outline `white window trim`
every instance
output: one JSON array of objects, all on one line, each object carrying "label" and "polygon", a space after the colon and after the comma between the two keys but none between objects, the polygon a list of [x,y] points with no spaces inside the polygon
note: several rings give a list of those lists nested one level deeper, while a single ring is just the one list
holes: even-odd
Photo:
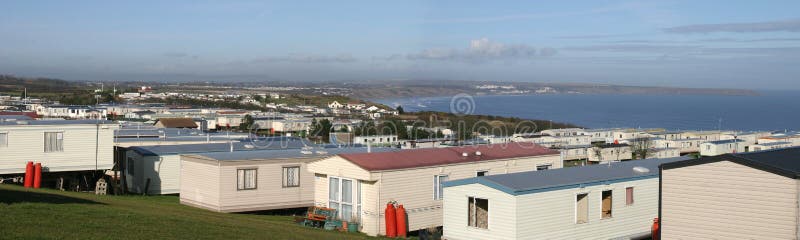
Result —
[{"label": "white window trim", "polygon": [[[487,231],[491,230],[491,225],[489,220],[491,219],[491,211],[487,211],[487,228],[483,228],[471,226],[469,224],[469,217],[468,215],[467,223],[467,227],[471,229],[479,230],[483,231]],[[468,209],[469,207],[469,198],[479,199],[483,199],[487,201],[487,207],[489,207],[489,209],[493,209],[489,206],[490,202],[491,199],[487,197],[483,197],[473,196],[467,195]],[[476,222],[477,220],[477,215],[476,217]],[[466,211],[469,212],[469,209]]]},{"label": "white window trim", "polygon": [[7,148],[9,144],[9,138],[10,140],[9,135],[10,135],[8,131],[0,131],[0,135],[1,134],[5,135],[5,145],[1,145],[0,143],[0,148]]},{"label": "white window trim", "polygon": [[[599,198],[600,214],[601,212],[600,220],[604,220],[613,219],[615,215],[614,214],[614,192],[617,192],[613,189],[615,188],[603,188],[600,192]],[[603,218],[602,214],[602,200],[603,202],[602,193],[606,191],[611,191],[611,208],[612,212],[611,217],[605,218]]]},{"label": "white window trim", "polygon": [[361,182],[358,180],[349,178],[345,178],[336,176],[328,176],[328,185],[327,187],[329,192],[330,190],[330,184],[332,177],[339,180],[338,188],[339,187],[338,194],[339,192],[338,200],[334,201],[330,199],[330,192],[328,194],[326,205],[330,208],[330,203],[333,202],[339,204],[339,209],[337,210],[337,214],[340,219],[343,218],[341,208],[343,201],[342,202],[343,187],[342,180],[349,180],[353,185],[351,189],[351,195],[352,193],[351,201],[348,205],[352,205],[352,211],[360,217],[361,213],[358,212],[362,205],[361,192]]},{"label": "white window trim", "polygon": [[[580,225],[589,223],[591,221],[589,221],[591,216],[590,212],[590,206],[591,205],[587,204],[587,211],[586,209],[587,214],[587,218],[585,223],[578,223],[577,220],[578,211],[577,204],[578,206],[577,197],[579,195],[586,194],[587,202],[591,200],[587,199],[591,197],[590,191],[584,191],[580,192],[577,192],[573,194],[573,198],[572,199],[574,207],[573,206],[574,212],[573,224]],[[602,200],[601,198],[601,202],[602,204]]]},{"label": "white window trim", "polygon": [[[442,184],[439,182],[441,177],[443,176],[448,178],[449,181],[449,175],[447,174],[436,174],[438,175],[434,175],[433,188],[433,199],[439,201],[443,200],[444,191],[443,190],[443,185],[441,191],[438,190],[440,190],[439,188]],[[439,195],[439,192],[441,192],[441,195]]]},{"label": "white window trim", "polygon": [[65,140],[65,134],[63,130],[57,130],[55,131],[43,131],[41,137],[42,135],[42,140],[46,140],[45,137],[47,134],[48,133],[54,133],[58,134],[58,133],[62,134],[61,142],[61,146],[60,150],[56,151],[47,151],[47,144],[45,143],[43,143],[43,147],[44,147],[43,151],[45,154],[52,153],[59,153],[64,152],[65,146],[64,148],[65,143],[64,138]]}]

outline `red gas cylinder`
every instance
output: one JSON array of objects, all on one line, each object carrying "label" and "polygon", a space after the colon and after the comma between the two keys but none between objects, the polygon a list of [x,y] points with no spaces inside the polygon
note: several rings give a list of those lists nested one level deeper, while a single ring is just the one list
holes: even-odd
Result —
[{"label": "red gas cylinder", "polygon": [[660,228],[659,218],[654,218],[652,227],[651,228],[651,239],[654,240],[658,240],[660,236],[659,232]]},{"label": "red gas cylinder", "polygon": [[33,186],[33,179],[34,169],[33,162],[31,161],[29,161],[26,166],[26,168],[24,180],[24,187],[29,188]]},{"label": "red gas cylinder", "polygon": [[402,204],[398,206],[396,210],[397,226],[397,236],[400,237],[405,238],[407,234],[406,224],[407,224],[406,212]]},{"label": "red gas cylinder", "polygon": [[386,236],[387,237],[396,237],[396,210],[393,204],[389,202],[386,206],[385,213]]},{"label": "red gas cylinder", "polygon": [[41,163],[36,163],[35,166],[34,174],[33,187],[38,189],[41,185],[42,166]]}]

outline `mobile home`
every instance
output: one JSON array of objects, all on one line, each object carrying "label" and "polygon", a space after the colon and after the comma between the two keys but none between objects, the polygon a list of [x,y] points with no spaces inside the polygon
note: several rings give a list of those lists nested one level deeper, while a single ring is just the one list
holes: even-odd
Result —
[{"label": "mobile home", "polygon": [[800,148],[785,149],[735,154],[728,154],[665,164],[661,166],[660,217],[661,239],[798,239],[798,220],[800,209],[798,205],[800,166]]},{"label": "mobile home", "polygon": [[558,152],[530,143],[509,143],[458,147],[418,149],[378,153],[342,154],[315,162],[309,164],[308,170],[315,174],[315,205],[338,209],[344,219],[349,219],[351,215],[359,217],[362,224],[361,231],[373,236],[385,234],[384,207],[387,202],[394,201],[404,205],[408,214],[408,229],[412,231],[425,228],[442,226],[442,213],[443,185],[446,181],[473,177],[563,167]]},{"label": "mobile home", "polygon": [[124,172],[128,191],[136,193],[155,194],[175,194],[180,192],[181,164],[181,154],[196,154],[220,152],[232,152],[289,149],[299,149],[309,145],[309,143],[299,138],[277,137],[268,139],[258,144],[251,142],[212,143],[169,145],[143,146],[130,147],[125,154]]},{"label": "mobile home", "polygon": [[113,134],[118,125],[112,122],[100,120],[31,120],[29,121],[20,121],[0,122],[0,164],[0,175],[15,175],[24,173],[27,161],[41,162],[45,172],[64,172],[108,170],[114,166],[113,152],[114,143]]},{"label": "mobile home", "polygon": [[747,144],[743,140],[735,139],[728,140],[724,140],[712,141],[701,143],[700,148],[700,156],[714,156],[731,153],[739,153],[746,152],[746,148]]},{"label": "mobile home", "polygon": [[446,182],[444,190],[445,197],[443,206],[444,216],[444,237],[451,240],[484,239],[636,239],[649,237],[653,218],[658,217],[658,164],[684,160],[689,158],[635,160],[599,165],[566,168],[547,171],[535,171],[478,177]]},{"label": "mobile home", "polygon": [[[367,152],[365,148],[319,148],[315,149],[298,149],[247,151],[241,152],[225,152],[181,155],[181,169],[180,202],[186,205],[193,206],[219,212],[242,212],[305,207],[314,206],[315,185],[314,174],[306,170],[308,163],[340,153],[353,152]],[[374,151],[385,151],[390,149],[375,148]]]}]

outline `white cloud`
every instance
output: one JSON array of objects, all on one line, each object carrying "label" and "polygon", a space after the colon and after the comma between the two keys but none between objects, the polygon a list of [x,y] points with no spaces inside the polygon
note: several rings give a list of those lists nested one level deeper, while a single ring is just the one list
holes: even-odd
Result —
[{"label": "white cloud", "polygon": [[556,50],[551,48],[543,48],[538,50],[531,46],[522,44],[510,45],[491,41],[487,38],[479,38],[481,39],[471,40],[468,48],[464,49],[430,49],[424,50],[418,53],[408,54],[406,59],[413,60],[430,60],[453,61],[479,62],[497,60],[515,60],[532,59],[538,57],[544,57],[556,55]]}]

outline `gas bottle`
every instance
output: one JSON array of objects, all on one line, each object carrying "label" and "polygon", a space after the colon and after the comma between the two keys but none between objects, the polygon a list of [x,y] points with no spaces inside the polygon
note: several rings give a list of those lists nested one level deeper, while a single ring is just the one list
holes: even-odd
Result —
[{"label": "gas bottle", "polygon": [[396,231],[396,210],[393,204],[394,203],[389,203],[386,205],[385,214],[386,236],[387,237],[396,237],[397,232]]},{"label": "gas bottle", "polygon": [[397,222],[396,220],[397,226],[397,236],[400,237],[405,238],[407,234],[406,224],[407,224],[406,212],[402,204],[400,204],[396,209],[396,214]]}]

